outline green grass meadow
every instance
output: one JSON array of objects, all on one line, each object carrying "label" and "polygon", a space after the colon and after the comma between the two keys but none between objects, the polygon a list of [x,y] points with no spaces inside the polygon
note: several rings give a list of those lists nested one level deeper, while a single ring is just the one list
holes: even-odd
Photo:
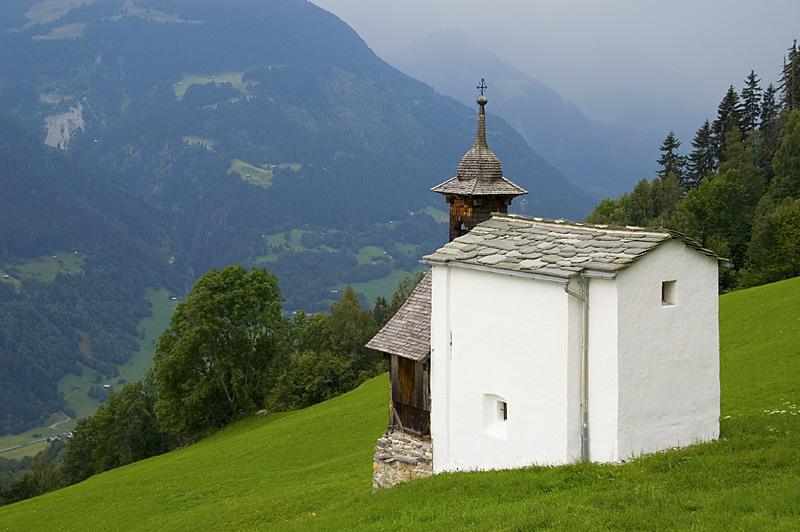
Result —
[{"label": "green grass meadow", "polygon": [[579,464],[557,467],[534,467],[516,470],[442,474],[375,493],[371,490],[372,458],[375,442],[385,429],[388,418],[388,376],[382,375],[348,394],[304,410],[246,419],[195,445],[94,477],[84,483],[0,509],[0,530],[358,530],[504,530],[737,530],[800,531],[800,342],[800,278],[721,296],[720,303],[722,405],[721,436],[718,441],[635,459],[618,465]]}]

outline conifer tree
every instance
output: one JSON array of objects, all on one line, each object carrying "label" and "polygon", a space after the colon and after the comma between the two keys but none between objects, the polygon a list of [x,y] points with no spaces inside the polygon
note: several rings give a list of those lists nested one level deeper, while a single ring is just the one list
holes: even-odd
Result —
[{"label": "conifer tree", "polygon": [[761,111],[761,99],[762,91],[759,85],[759,80],[752,69],[745,81],[745,85],[741,94],[742,110],[740,128],[743,135],[758,128]]},{"label": "conifer tree", "polygon": [[771,83],[763,93],[760,118],[760,129],[766,144],[769,153],[772,154],[779,148],[781,123],[780,114],[781,109],[778,100],[778,89],[772,84]]},{"label": "conifer tree", "polygon": [[788,54],[784,59],[781,87],[782,93],[782,102],[783,108],[789,110],[800,109],[800,51],[797,46],[797,41],[796,39],[788,50]]},{"label": "conifer tree", "polygon": [[703,178],[714,171],[716,167],[715,151],[711,126],[707,119],[703,125],[699,128],[692,143],[694,150],[690,153],[687,166],[688,170],[684,178],[681,182],[685,190],[698,187]]},{"label": "conifer tree", "polygon": [[680,182],[684,173],[686,164],[686,157],[679,155],[677,151],[681,144],[675,135],[674,131],[670,131],[659,149],[662,154],[657,162],[662,168],[656,172],[658,176],[663,179],[670,173],[674,174]]},{"label": "conifer tree", "polygon": [[717,160],[722,160],[722,149],[724,145],[725,135],[734,127],[740,127],[742,112],[739,95],[735,90],[733,85],[731,85],[720,103],[718,107],[718,116],[712,125],[712,130],[714,142],[715,154]]},{"label": "conifer tree", "polygon": [[780,107],[777,101],[777,93],[778,91],[771,82],[763,93],[760,114],[760,129],[767,135],[779,117],[780,111]]}]

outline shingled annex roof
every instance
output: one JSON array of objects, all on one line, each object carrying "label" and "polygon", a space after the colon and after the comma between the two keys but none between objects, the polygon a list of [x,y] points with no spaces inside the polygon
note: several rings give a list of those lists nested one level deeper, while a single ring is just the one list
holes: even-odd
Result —
[{"label": "shingled annex roof", "polygon": [[515,196],[526,194],[527,191],[503,177],[502,166],[499,160],[487,146],[485,131],[485,114],[484,107],[488,100],[484,96],[480,96],[477,102],[480,106],[475,142],[470,150],[464,155],[457,168],[456,176],[441,184],[431,188],[432,191],[444,194],[473,195],[510,195]]},{"label": "shingled annex roof", "polygon": [[418,284],[404,304],[374,337],[365,345],[369,348],[415,360],[424,360],[430,353],[431,292],[431,274],[429,271]]},{"label": "shingled annex roof", "polygon": [[469,233],[454,240],[430,255],[423,257],[422,262],[430,264],[441,264],[480,269],[497,270],[524,276],[542,277],[561,282],[582,271],[590,275],[613,278],[617,271],[629,265],[644,254],[669,239],[677,239],[698,252],[716,258],[715,254],[682,234],[668,229],[595,225],[568,221],[495,214],[492,218],[478,225]]}]

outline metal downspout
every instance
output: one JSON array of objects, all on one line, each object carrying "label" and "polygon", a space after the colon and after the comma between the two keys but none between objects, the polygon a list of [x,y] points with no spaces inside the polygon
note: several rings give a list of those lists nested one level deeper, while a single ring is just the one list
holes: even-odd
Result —
[{"label": "metal downspout", "polygon": [[581,289],[580,293],[572,291],[569,286],[569,282],[564,285],[564,290],[570,295],[578,299],[582,302],[582,311],[581,320],[582,324],[581,337],[581,381],[580,386],[581,390],[580,395],[581,421],[581,461],[586,462],[590,461],[589,435],[588,400],[588,339],[589,303],[588,280],[582,271],[580,277],[580,285]]}]

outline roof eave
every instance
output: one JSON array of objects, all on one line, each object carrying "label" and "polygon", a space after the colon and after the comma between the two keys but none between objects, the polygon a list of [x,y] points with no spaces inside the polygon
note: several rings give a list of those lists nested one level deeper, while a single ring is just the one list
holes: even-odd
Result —
[{"label": "roof eave", "polygon": [[484,265],[453,261],[440,261],[424,258],[419,262],[433,266],[443,266],[496,274],[520,278],[531,279],[560,284],[566,284],[575,273],[571,273],[564,276],[549,275],[532,271],[531,272],[498,268]]}]

